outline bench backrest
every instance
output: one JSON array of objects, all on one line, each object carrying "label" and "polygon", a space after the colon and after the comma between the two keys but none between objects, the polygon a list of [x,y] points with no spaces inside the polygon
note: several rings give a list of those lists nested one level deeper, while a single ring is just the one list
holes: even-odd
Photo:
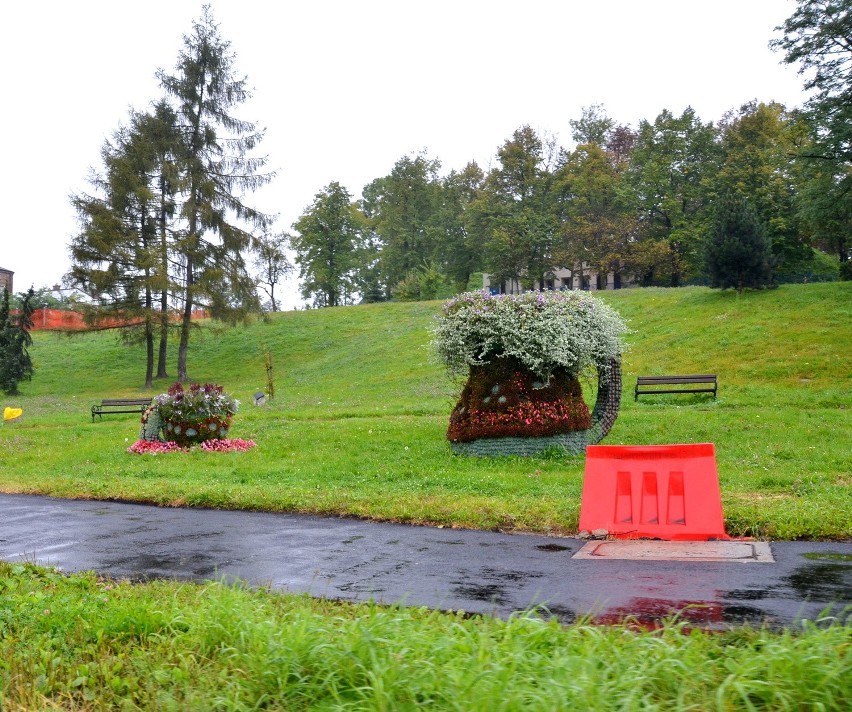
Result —
[{"label": "bench backrest", "polygon": [[103,399],[101,403],[102,406],[121,406],[142,405],[146,405],[150,403],[152,399],[139,398],[141,399]]},{"label": "bench backrest", "polygon": [[692,383],[716,383],[718,377],[713,374],[695,374],[693,375],[667,376],[641,376],[637,378],[637,383],[642,385],[665,384]]}]

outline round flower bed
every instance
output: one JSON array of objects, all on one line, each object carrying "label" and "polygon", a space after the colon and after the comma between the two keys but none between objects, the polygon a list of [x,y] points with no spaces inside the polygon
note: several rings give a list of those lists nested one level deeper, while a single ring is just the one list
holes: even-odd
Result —
[{"label": "round flower bed", "polygon": [[150,441],[160,440],[160,430],[162,430],[164,441],[173,442],[182,447],[186,447],[212,440],[221,440],[226,438],[239,404],[233,397],[225,393],[220,385],[212,384],[192,384],[186,389],[179,383],[175,383],[166,393],[156,396],[150,408],[142,415],[142,428],[139,439]]},{"label": "round flower bed", "polygon": [[[468,376],[460,398],[451,415],[447,435],[454,452],[473,455],[533,454],[552,447],[579,453],[608,433],[617,415],[621,391],[620,358],[626,326],[616,312],[592,295],[580,292],[545,292],[493,296],[485,292],[464,293],[445,304],[434,329],[433,346],[452,376]],[[598,396],[591,413],[583,400],[579,378],[582,373],[598,372]]]}]

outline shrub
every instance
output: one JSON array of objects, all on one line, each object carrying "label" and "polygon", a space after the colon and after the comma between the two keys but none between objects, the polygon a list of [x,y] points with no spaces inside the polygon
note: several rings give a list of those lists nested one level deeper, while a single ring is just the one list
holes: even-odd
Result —
[{"label": "shrub", "polygon": [[762,288],[773,284],[773,258],[770,237],[755,211],[745,198],[734,195],[724,195],[717,206],[715,220],[705,250],[706,266],[712,288],[733,288],[740,292],[746,288]]},{"label": "shrub", "polygon": [[626,324],[612,308],[589,293],[573,291],[565,292],[529,292],[519,295],[492,295],[484,291],[462,293],[446,303],[441,314],[436,316],[432,343],[439,360],[446,366],[451,376],[464,376],[471,367],[494,363],[496,359],[513,359],[547,383],[556,369],[561,369],[574,377],[588,369],[605,369],[612,359],[618,358],[624,349],[623,336],[627,331]]}]

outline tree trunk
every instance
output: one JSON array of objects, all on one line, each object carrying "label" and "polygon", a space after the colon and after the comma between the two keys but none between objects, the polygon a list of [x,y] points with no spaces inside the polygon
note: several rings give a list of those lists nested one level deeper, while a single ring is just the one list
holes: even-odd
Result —
[{"label": "tree trunk", "polygon": [[167,367],[167,352],[168,330],[169,315],[167,309],[167,293],[163,291],[161,298],[160,334],[156,377],[159,379],[164,378],[168,378]]},{"label": "tree trunk", "polygon": [[145,388],[148,389],[153,387],[154,344],[153,327],[150,316],[146,316],[145,332],[146,348],[146,365]]},{"label": "tree trunk", "polygon": [[181,326],[179,350],[178,351],[177,374],[178,380],[184,382],[188,380],[187,369],[187,360],[189,337],[189,332],[191,324],[192,306],[193,292],[192,288],[193,280],[193,263],[192,256],[187,253],[186,274],[185,301]]},{"label": "tree trunk", "polygon": [[[151,271],[147,266],[144,271],[145,279],[145,293],[144,297],[145,315],[144,327],[145,331],[146,357],[146,363],[145,388],[153,388],[153,370],[154,360],[152,315],[153,311],[153,295],[151,287]],[[146,233],[146,223],[145,216],[146,212],[144,209],[141,214],[140,225],[140,233],[142,240],[142,248],[146,253],[149,248],[148,239]]]},{"label": "tree trunk", "polygon": [[168,249],[166,228],[167,220],[167,213],[165,196],[166,188],[165,176],[161,174],[160,179],[160,269],[163,282],[160,294],[160,335],[156,378],[168,378],[167,369],[167,351],[169,318],[168,309]]},{"label": "tree trunk", "polygon": [[674,242],[671,247],[671,264],[672,268],[670,286],[673,287],[681,287],[680,251],[681,247],[680,243]]}]

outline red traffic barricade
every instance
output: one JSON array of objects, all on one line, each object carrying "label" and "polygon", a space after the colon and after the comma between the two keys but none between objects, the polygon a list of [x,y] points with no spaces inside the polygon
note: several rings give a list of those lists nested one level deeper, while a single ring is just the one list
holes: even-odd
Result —
[{"label": "red traffic barricade", "polygon": [[608,535],[623,539],[638,538],[702,541],[712,539],[730,539],[725,532],[714,444],[693,444],[640,446],[588,446],[579,526],[581,531],[607,530]]}]

